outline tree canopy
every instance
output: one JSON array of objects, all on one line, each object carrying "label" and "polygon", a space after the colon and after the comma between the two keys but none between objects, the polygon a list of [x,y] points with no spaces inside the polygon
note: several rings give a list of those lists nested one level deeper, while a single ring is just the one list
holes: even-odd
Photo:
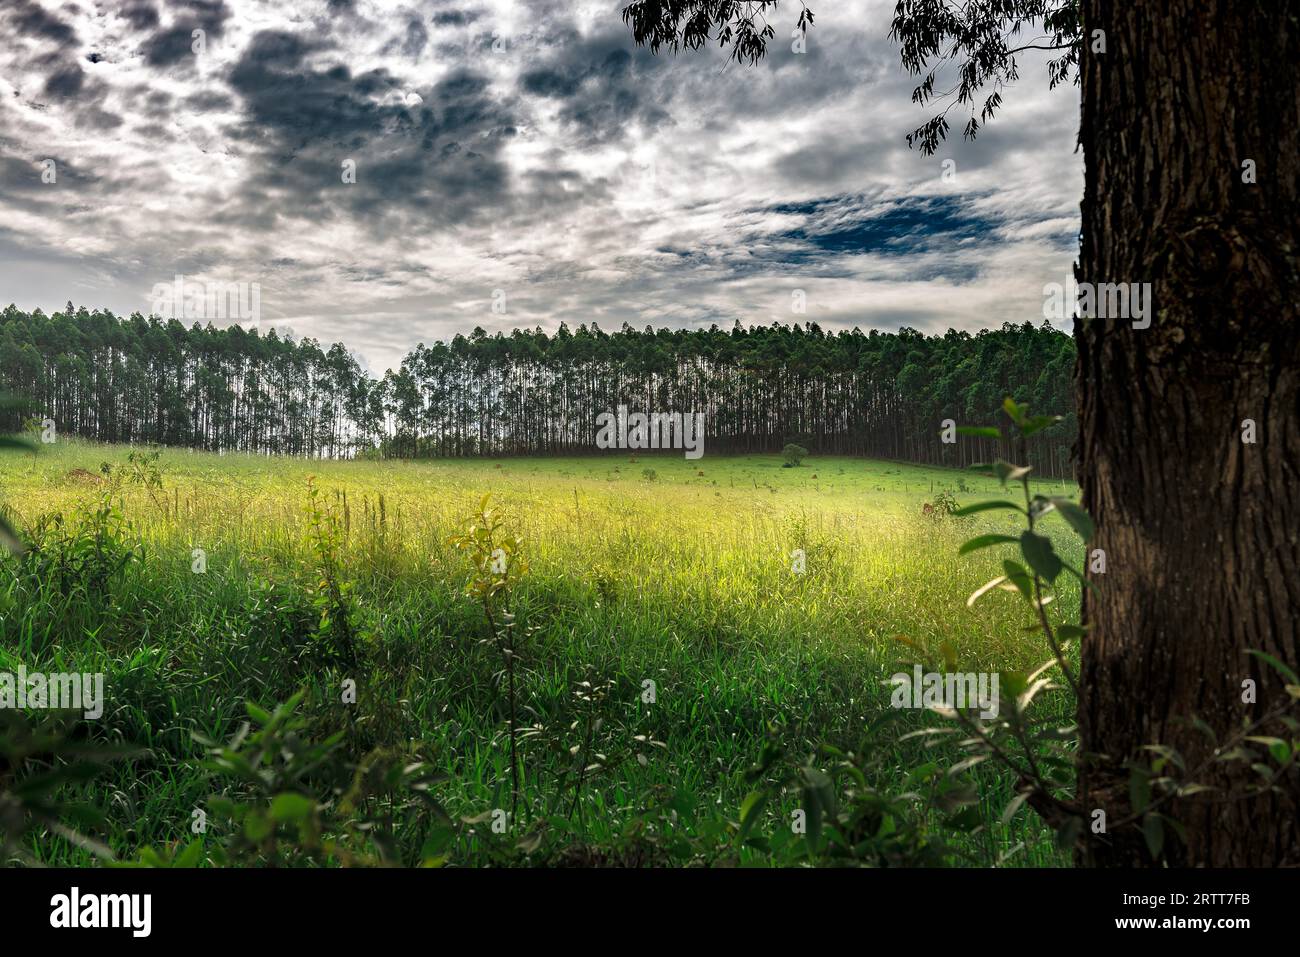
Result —
[{"label": "tree canopy", "polygon": [[[1068,474],[1073,427],[1070,394],[1074,341],[1049,325],[1006,324],[999,330],[927,336],[915,330],[827,333],[814,323],[698,330],[624,328],[611,334],[592,324],[488,334],[482,330],[417,347],[381,379],[369,376],[345,345],[228,328],[69,307],[51,316],[9,307],[0,314],[0,388],[30,399],[32,414],[53,419],[60,431],[102,441],[159,443],[211,450],[315,456],[385,455],[402,457],[534,454],[584,454],[595,451],[596,417],[624,405],[632,411],[704,412],[709,452],[777,452],[792,441],[818,454],[856,454],[950,465],[988,461],[999,451],[970,439],[948,446],[939,440],[942,421],[984,422],[1010,393],[1039,410],[1068,416],[1034,446],[1038,467],[1049,474]],[[18,429],[19,413],[0,410],[0,429]]]}]

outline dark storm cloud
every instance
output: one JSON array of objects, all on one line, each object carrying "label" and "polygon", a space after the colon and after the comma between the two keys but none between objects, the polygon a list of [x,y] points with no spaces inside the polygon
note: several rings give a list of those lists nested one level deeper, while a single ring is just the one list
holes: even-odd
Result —
[{"label": "dark storm cloud", "polygon": [[106,108],[108,92],[102,83],[92,80],[82,67],[77,52],[71,50],[55,52],[37,57],[26,64],[29,69],[46,75],[41,88],[40,105],[57,104],[76,127],[107,132],[121,126],[123,118]]},{"label": "dark storm cloud", "polygon": [[[803,53],[795,53],[779,33],[762,64],[749,70],[720,69],[716,59],[708,56],[655,56],[629,43],[626,32],[616,21],[588,36],[572,30],[564,19],[544,20],[534,39],[540,56],[520,77],[520,92],[560,103],[560,117],[587,147],[619,143],[631,127],[641,127],[644,134],[670,130],[674,124],[670,105],[723,100],[705,121],[720,131],[732,127],[736,119],[759,115],[804,114],[861,86],[865,74],[881,69],[879,58],[864,51],[847,56],[843,50],[834,55],[825,47],[810,43]],[[811,148],[821,149],[828,145],[821,137]]]},{"label": "dark storm cloud", "polygon": [[192,55],[193,38],[192,33],[193,27],[188,24],[182,24],[160,31],[150,38],[146,46],[146,61],[154,67],[171,66],[184,61]]},{"label": "dark storm cloud", "polygon": [[568,97],[575,94],[579,86],[579,78],[548,68],[529,70],[521,76],[521,85],[525,91],[539,96],[556,97]]},{"label": "dark storm cloud", "polygon": [[145,44],[147,62],[152,66],[159,67],[175,66],[193,58],[194,30],[204,30],[204,43],[222,37],[225,22],[231,15],[223,0],[169,0],[168,10],[175,18],[172,26],[155,33]]},{"label": "dark storm cloud", "polygon": [[[327,203],[327,214],[344,210],[380,217],[371,226],[392,226],[391,217],[409,222],[412,212],[425,214],[424,227],[466,221],[491,204],[506,199],[507,173],[497,154],[502,144],[516,133],[512,116],[493,96],[486,78],[469,70],[458,70],[418,93],[422,102],[407,103],[403,84],[383,68],[354,75],[346,65],[308,66],[304,60],[324,46],[284,31],[258,34],[230,73],[230,86],[241,99],[245,118],[230,134],[262,151],[263,161],[255,186],[285,196],[289,205]],[[342,164],[346,159],[356,163],[356,183],[342,182]]]},{"label": "dark storm cloud", "polygon": [[143,116],[163,121],[172,115],[175,100],[170,94],[162,90],[152,90],[146,87],[135,90],[134,98],[140,105],[136,112],[138,116]]},{"label": "dark storm cloud", "polygon": [[[234,101],[232,97],[223,92],[212,90],[204,90],[184,98],[185,109],[200,114],[208,112],[229,110],[233,105]],[[160,94],[170,105],[171,99],[164,94]]]},{"label": "dark storm cloud", "polygon": [[446,10],[434,14],[429,21],[434,25],[439,27],[458,26],[465,26],[478,20],[480,15],[477,11],[467,10]]},{"label": "dark storm cloud", "polygon": [[349,68],[341,63],[321,70],[303,64],[306,55],[320,48],[321,44],[291,33],[265,32],[257,34],[229,75],[230,87],[241,96],[245,108],[244,121],[234,132],[237,137],[253,142],[273,141],[286,156],[313,146],[354,147],[403,125],[405,111],[401,108],[379,104],[376,96],[399,90],[399,84],[387,71],[377,70],[354,77]]},{"label": "dark storm cloud", "polygon": [[[84,195],[86,188],[95,185],[96,177],[86,172],[62,155],[42,156],[29,160],[11,156],[0,155],[0,191],[9,203],[17,202],[21,197],[26,209],[36,210],[48,204],[56,204],[66,202],[70,196]],[[43,162],[48,159],[54,161],[55,183],[46,183],[42,180]]]},{"label": "dark storm cloud", "polygon": [[85,79],[83,71],[75,63],[59,69],[48,77],[43,89],[46,96],[57,97],[65,97],[74,95],[81,91]]},{"label": "dark storm cloud", "polygon": [[859,133],[855,135],[846,132],[838,138],[828,140],[820,137],[803,143],[792,144],[792,148],[775,162],[774,169],[791,187],[812,183],[831,187],[842,186],[850,188],[867,180],[873,173],[902,164],[909,158],[905,143],[900,139],[896,142],[885,141]]},{"label": "dark storm cloud", "polygon": [[525,71],[520,78],[520,89],[527,95],[560,101],[560,119],[578,132],[587,146],[621,140],[628,126],[639,124],[649,131],[671,120],[655,87],[661,64],[647,55],[629,53],[625,39],[618,34],[585,40],[575,35],[551,48],[553,54],[544,64]]},{"label": "dark storm cloud", "polygon": [[117,12],[134,28],[140,31],[151,29],[157,26],[160,22],[158,13],[153,3],[148,0],[139,0],[139,2],[129,3]]},{"label": "dark storm cloud", "polygon": [[33,0],[6,0],[0,7],[6,7],[11,26],[19,35],[39,38],[61,44],[73,44],[77,42],[77,35],[75,30],[65,22],[47,11]]},{"label": "dark storm cloud", "polygon": [[423,50],[428,40],[428,32],[423,23],[418,18],[412,18],[407,25],[405,39],[401,50],[407,57],[417,57]]}]

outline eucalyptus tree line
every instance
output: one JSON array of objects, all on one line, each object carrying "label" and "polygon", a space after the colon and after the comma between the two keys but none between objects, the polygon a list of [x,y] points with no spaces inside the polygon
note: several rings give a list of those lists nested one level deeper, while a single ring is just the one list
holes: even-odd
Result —
[{"label": "eucalyptus tree line", "polygon": [[[313,339],[295,341],[271,331],[265,337],[236,326],[220,329],[136,315],[120,319],[107,312],[69,306],[47,317],[39,310],[27,314],[11,306],[0,313],[0,383],[28,401],[25,415],[51,419],[59,431],[105,442],[147,442],[209,450],[325,456],[345,455],[381,439],[377,431],[365,432],[376,420],[380,390],[341,344],[324,349]],[[12,432],[23,415],[9,410],[0,426]]]},{"label": "eucalyptus tree line", "polygon": [[[996,457],[1002,450],[971,440],[946,445],[941,436],[943,422],[978,419],[1012,393],[1044,411],[1068,413],[1074,341],[1049,325],[1007,324],[998,330],[926,336],[914,330],[828,333],[815,324],[703,330],[631,329],[607,333],[594,324],[489,335],[482,330],[416,348],[380,379],[369,377],[346,347],[227,328],[69,308],[51,316],[9,308],[0,314],[0,387],[29,398],[34,415],[50,418],[64,432],[108,442],[152,442],[210,450],[334,457],[360,455],[427,457],[577,454],[596,452],[597,416],[624,406],[631,412],[703,412],[707,452],[773,452],[794,441],[817,453],[861,455],[958,466]],[[1035,439],[1038,468],[1055,476],[1069,474],[1073,420],[1068,419]],[[12,413],[0,427],[19,426]]]}]

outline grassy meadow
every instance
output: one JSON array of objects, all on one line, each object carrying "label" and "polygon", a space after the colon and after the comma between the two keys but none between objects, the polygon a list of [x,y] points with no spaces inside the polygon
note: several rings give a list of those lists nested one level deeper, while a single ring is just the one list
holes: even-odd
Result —
[{"label": "grassy meadow", "polygon": [[[1050,655],[1021,602],[999,591],[967,608],[966,597],[999,571],[996,549],[958,556],[960,542],[978,533],[1013,529],[1008,513],[924,516],[921,507],[946,491],[960,503],[1009,496],[992,477],[853,458],[812,457],[790,469],[774,454],[686,460],[680,455],[405,462],[311,461],[164,450],[148,475],[128,460],[129,448],[64,441],[0,458],[0,504],[33,546],[27,557],[0,559],[0,670],[105,673],[106,709],[79,732],[94,741],[142,748],[76,789],[103,812],[85,831],[118,859],[156,862],[185,847],[189,864],[208,861],[230,828],[245,828],[245,862],[318,860],[275,850],[262,825],[220,816],[226,802],[257,803],[286,780],[328,812],[325,821],[376,819],[339,843],[408,864],[566,863],[789,864],[803,861],[790,837],[794,795],[770,802],[745,841],[735,827],[751,786],[743,778],[770,740],[801,761],[825,744],[866,756],[864,783],[905,802],[959,752],[904,734],[936,723],[936,716],[890,708],[889,674],[908,669],[920,650],[951,655],[964,671],[1032,671]],[[474,567],[448,540],[464,531],[486,496],[527,563],[507,593],[514,622],[521,787],[508,832],[494,833],[492,811],[511,807],[507,677],[481,608],[464,591]],[[978,786],[979,823],[950,834],[960,864],[1066,865],[1046,829],[1027,811],[1000,822],[1016,783],[989,762],[968,772]],[[294,742],[335,738],[346,768],[291,767],[272,783],[261,766],[214,773],[193,734],[227,742],[242,725],[301,691]],[[96,850],[47,830],[33,830],[23,844],[33,859],[54,864],[94,864]],[[394,798],[396,777],[375,784],[367,774],[409,760],[436,772],[413,798]],[[338,633],[340,608],[357,651],[351,661],[329,649],[321,631]],[[1060,554],[1078,564],[1081,546],[1058,519],[1047,523]],[[271,818],[312,831],[302,813],[281,805]],[[1065,692],[1049,703],[1068,724],[1074,708]],[[1060,608],[1077,609],[1078,585],[1062,588]],[[805,574],[792,571],[794,549],[805,551]],[[194,830],[195,809],[207,816],[206,830]],[[1076,493],[1051,481],[1047,494]]]}]

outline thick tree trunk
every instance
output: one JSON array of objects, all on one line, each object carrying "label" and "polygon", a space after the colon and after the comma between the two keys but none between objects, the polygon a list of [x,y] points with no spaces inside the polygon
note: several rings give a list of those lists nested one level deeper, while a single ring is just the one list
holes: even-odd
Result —
[{"label": "thick tree trunk", "polygon": [[[1090,576],[1098,591],[1085,596],[1080,721],[1083,751],[1107,756],[1082,770],[1079,792],[1084,813],[1106,810],[1108,834],[1086,834],[1085,861],[1105,866],[1150,864],[1139,828],[1114,826],[1132,814],[1125,760],[1151,761],[1144,744],[1174,745],[1191,768],[1211,758],[1213,746],[1189,721],[1196,715],[1223,739],[1286,698],[1281,679],[1246,651],[1253,648],[1300,667],[1300,283],[1300,65],[1300,6],[1279,0],[1083,0],[1082,143],[1087,161],[1079,283],[1153,283],[1154,302],[1149,329],[1117,318],[1079,319],[1077,381],[1083,499],[1098,527],[1089,549],[1105,550],[1106,572]],[[1186,827],[1186,845],[1169,836],[1174,864],[1253,866],[1300,865],[1297,775],[1293,768],[1280,793],[1249,800],[1223,800],[1223,793],[1178,800],[1159,809]],[[1226,790],[1248,788],[1257,778],[1247,765],[1214,763],[1197,779]],[[1259,686],[1256,705],[1242,702],[1245,678]],[[1242,182],[1245,161],[1253,159],[1257,183]],[[1090,50],[1097,29],[1105,31],[1105,53]],[[1255,422],[1255,444],[1243,441],[1243,421]],[[1255,733],[1297,737],[1278,726]]]}]

